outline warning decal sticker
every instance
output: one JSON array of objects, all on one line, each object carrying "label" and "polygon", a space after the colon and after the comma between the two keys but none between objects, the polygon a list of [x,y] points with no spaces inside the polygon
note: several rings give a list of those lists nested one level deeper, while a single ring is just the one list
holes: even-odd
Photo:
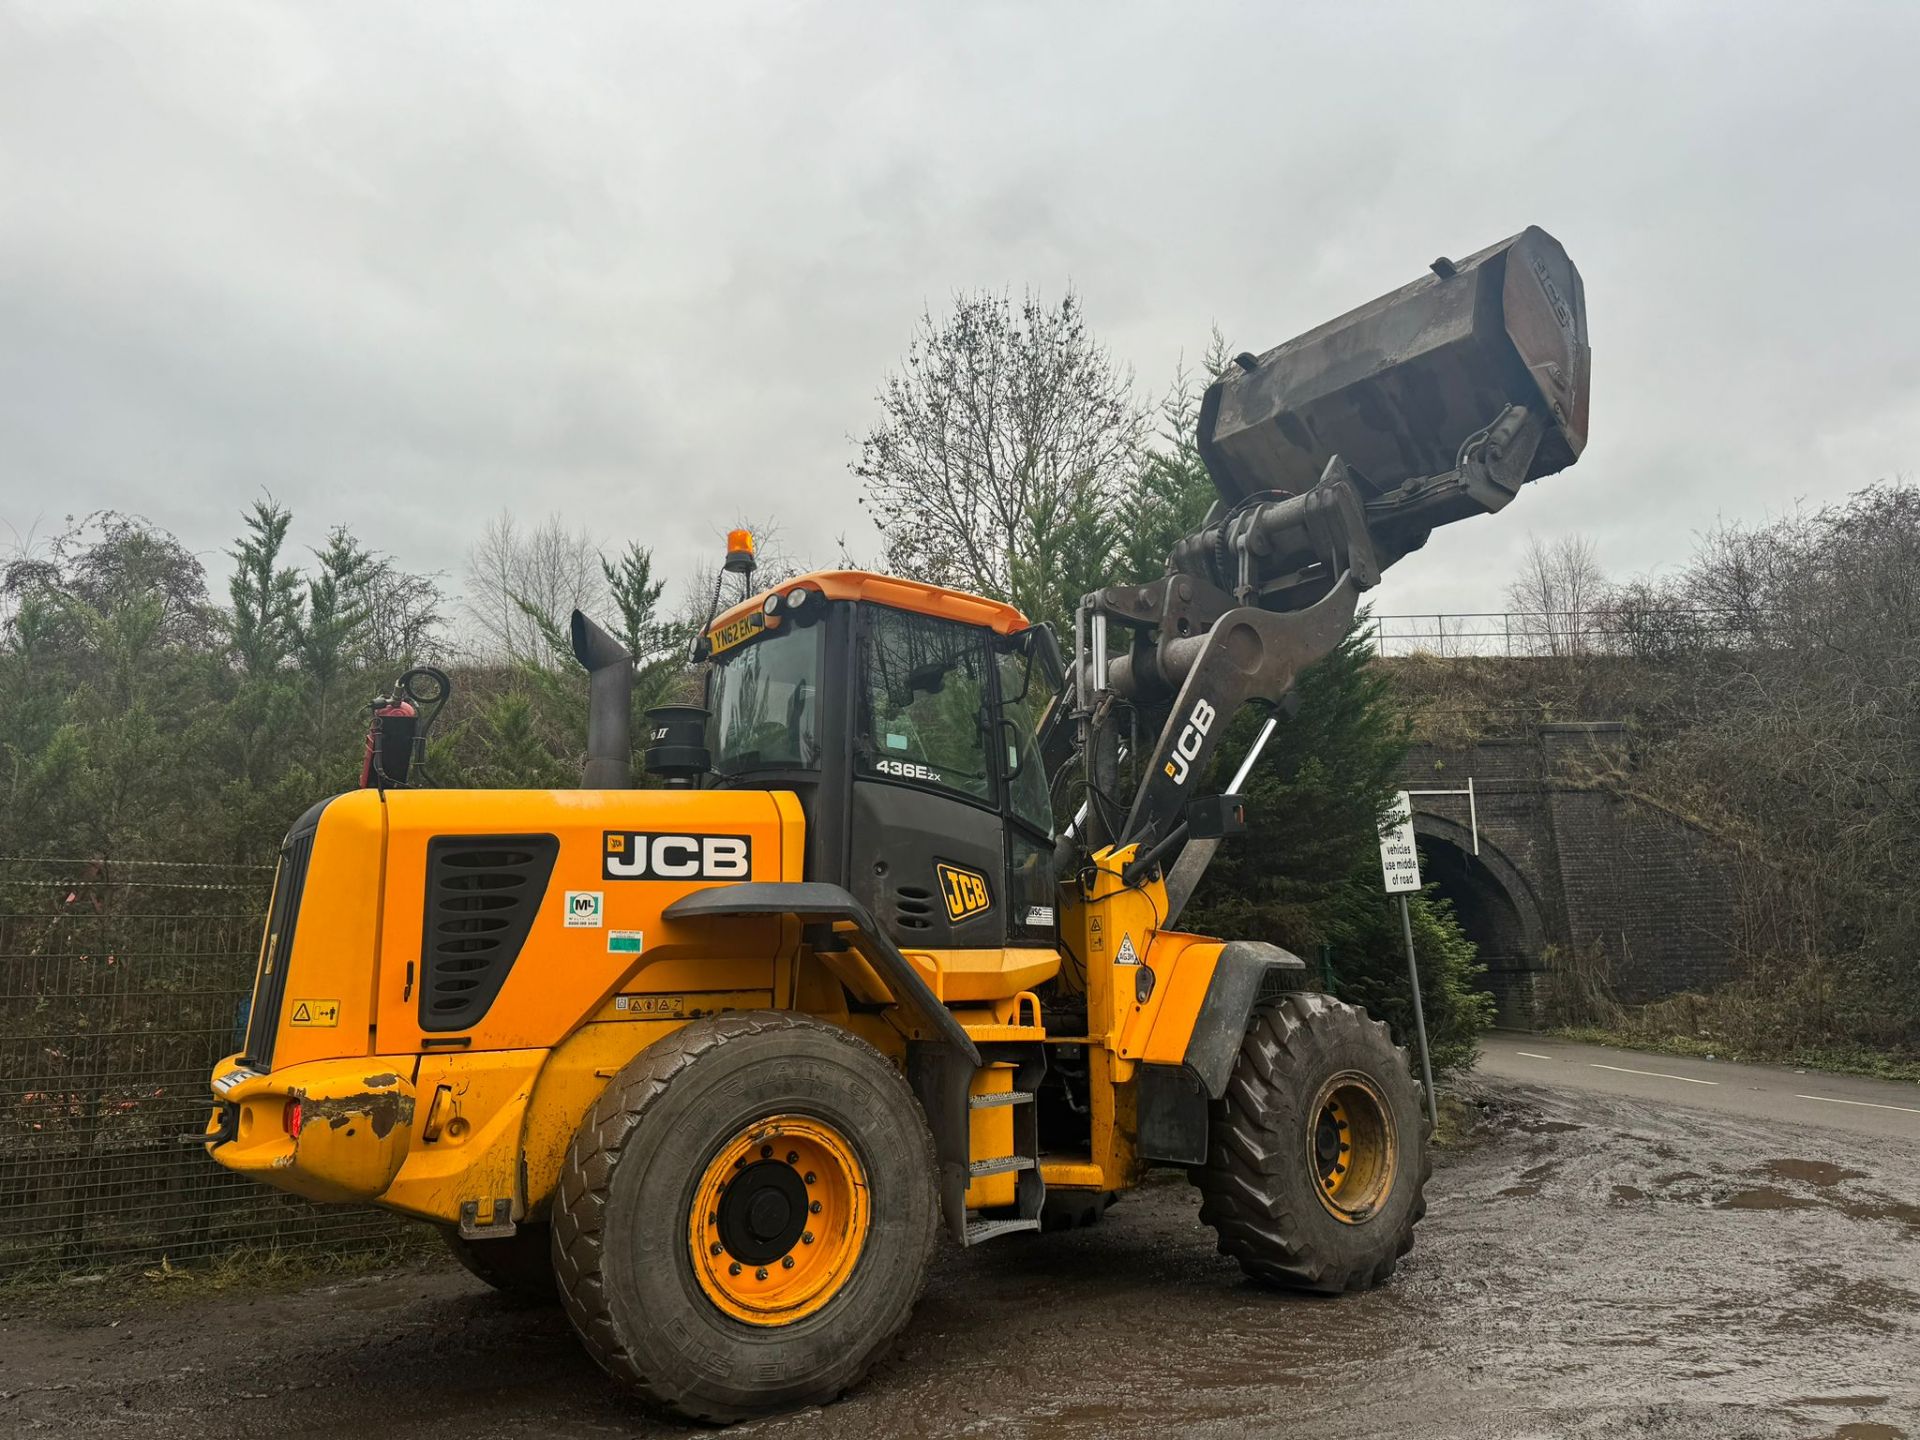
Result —
[{"label": "warning decal sticker", "polygon": [[644,994],[646,995],[618,995],[615,1000],[615,1011],[637,1014],[673,1016],[684,1014],[685,997],[681,995]]},{"label": "warning decal sticker", "polygon": [[290,1018],[291,1026],[303,1028],[337,1028],[340,1012],[340,1001],[333,999],[300,999],[294,1001]]},{"label": "warning decal sticker", "polygon": [[1139,959],[1130,935],[1123,933],[1123,937],[1115,957],[1115,965],[1135,966],[1140,963]]}]

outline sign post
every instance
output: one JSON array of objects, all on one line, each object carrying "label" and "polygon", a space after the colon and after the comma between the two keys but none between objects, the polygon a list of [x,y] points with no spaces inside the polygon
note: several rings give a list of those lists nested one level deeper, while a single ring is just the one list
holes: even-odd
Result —
[{"label": "sign post", "polygon": [[1407,895],[1420,891],[1421,884],[1409,792],[1399,791],[1388,824],[1382,833],[1380,847],[1384,889],[1397,899],[1406,948],[1423,1079],[1431,1127],[1437,1128],[1437,1099],[1433,1081],[1416,956],[1412,937]]}]

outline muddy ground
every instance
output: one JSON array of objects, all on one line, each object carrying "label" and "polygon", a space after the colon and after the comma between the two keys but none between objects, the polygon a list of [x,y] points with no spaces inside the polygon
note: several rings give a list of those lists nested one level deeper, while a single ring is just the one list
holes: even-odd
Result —
[{"label": "muddy ground", "polygon": [[[1136,1435],[1374,1437],[1846,1437],[1850,1440],[1920,1440],[1920,1141],[1880,1141],[1611,1097],[1488,1083],[1484,1141],[1442,1159],[1418,1246],[1390,1287],[1367,1296],[1316,1301],[1256,1291],[1212,1247],[1184,1181],[1157,1185],[1115,1208],[1100,1228],[1064,1236],[1020,1237],[942,1256],[904,1344],[855,1396],[835,1406],[737,1428],[741,1435],[1116,1437]],[[0,1298],[0,1435],[468,1440],[685,1434],[618,1399],[579,1350],[557,1309],[517,1308],[455,1270],[419,1269],[282,1293],[151,1303]]]}]

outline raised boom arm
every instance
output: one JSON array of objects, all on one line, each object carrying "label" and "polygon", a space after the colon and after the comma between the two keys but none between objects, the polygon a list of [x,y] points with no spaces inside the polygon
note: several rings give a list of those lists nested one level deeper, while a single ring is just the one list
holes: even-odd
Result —
[{"label": "raised boom arm", "polygon": [[[1590,362],[1582,282],[1562,247],[1546,231],[1532,228],[1461,261],[1436,260],[1432,273],[1260,356],[1244,355],[1206,391],[1197,442],[1220,497],[1204,526],[1174,546],[1165,577],[1148,585],[1107,587],[1083,598],[1080,633],[1102,638],[1080,654],[1082,743],[1093,774],[1118,747],[1112,717],[1116,701],[1130,704],[1160,727],[1124,820],[1110,835],[1091,824],[1088,844],[1108,842],[1163,854],[1180,838],[1187,806],[1234,712],[1247,701],[1281,702],[1303,668],[1334,650],[1351,623],[1361,594],[1440,525],[1503,508],[1524,484],[1575,464],[1586,440]],[[1108,660],[1103,639],[1110,623],[1131,632],[1128,653]]]}]

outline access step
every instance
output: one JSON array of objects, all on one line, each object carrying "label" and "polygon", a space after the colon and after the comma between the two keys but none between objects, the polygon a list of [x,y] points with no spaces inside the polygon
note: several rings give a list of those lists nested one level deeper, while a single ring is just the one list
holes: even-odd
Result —
[{"label": "access step", "polygon": [[969,1168],[971,1179],[1036,1168],[1034,1158],[1026,1155],[1015,1155],[1006,1157],[988,1158],[970,1162]]},{"label": "access step", "polygon": [[995,1218],[970,1220],[965,1226],[965,1244],[969,1247],[1006,1234],[1025,1231],[1037,1231],[1041,1228],[1039,1218]]},{"label": "access step", "polygon": [[971,1109],[981,1109],[1020,1104],[1031,1104],[1035,1097],[1032,1091],[1011,1090],[971,1095],[968,1100]]}]

